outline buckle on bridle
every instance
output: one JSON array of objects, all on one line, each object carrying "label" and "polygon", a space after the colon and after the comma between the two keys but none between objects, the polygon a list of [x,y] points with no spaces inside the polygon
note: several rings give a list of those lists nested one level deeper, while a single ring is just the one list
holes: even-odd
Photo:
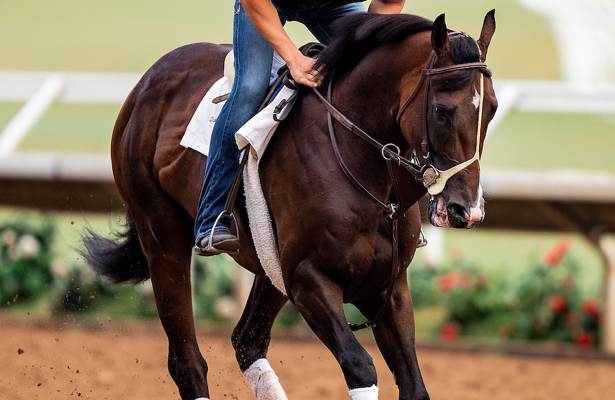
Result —
[{"label": "buckle on bridle", "polygon": [[426,188],[427,188],[431,186],[436,182],[440,175],[439,171],[435,168],[433,166],[429,166],[423,173],[423,183]]},{"label": "buckle on bridle", "polygon": [[389,217],[391,219],[395,219],[396,214],[397,210],[397,205],[393,203],[392,203],[388,206],[390,210]]}]

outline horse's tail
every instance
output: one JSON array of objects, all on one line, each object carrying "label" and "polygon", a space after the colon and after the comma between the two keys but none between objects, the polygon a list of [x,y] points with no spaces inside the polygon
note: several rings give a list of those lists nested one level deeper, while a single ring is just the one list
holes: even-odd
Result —
[{"label": "horse's tail", "polygon": [[83,234],[82,239],[84,247],[78,251],[86,262],[97,274],[107,278],[113,283],[129,282],[135,284],[142,282],[150,278],[149,273],[148,262],[142,250],[134,221],[131,214],[127,213],[124,233],[117,230],[112,231],[113,239],[102,237],[93,232],[92,228],[87,228]]}]

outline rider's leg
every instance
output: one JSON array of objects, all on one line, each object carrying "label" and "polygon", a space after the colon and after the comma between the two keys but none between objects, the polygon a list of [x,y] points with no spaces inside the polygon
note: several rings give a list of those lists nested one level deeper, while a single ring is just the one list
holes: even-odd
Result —
[{"label": "rider's leg", "polygon": [[[207,162],[205,177],[195,224],[195,233],[196,245],[202,249],[207,245],[212,227],[223,209],[239,164],[239,152],[234,137],[235,132],[254,115],[267,93],[269,76],[272,64],[273,49],[253,25],[238,1],[236,1],[235,8],[233,47],[235,59],[235,79],[233,89],[214,126]],[[230,219],[222,218],[216,226],[214,234],[218,239],[223,238],[226,245],[234,248],[221,247],[221,251],[232,251],[238,249],[238,241],[230,233]]]}]

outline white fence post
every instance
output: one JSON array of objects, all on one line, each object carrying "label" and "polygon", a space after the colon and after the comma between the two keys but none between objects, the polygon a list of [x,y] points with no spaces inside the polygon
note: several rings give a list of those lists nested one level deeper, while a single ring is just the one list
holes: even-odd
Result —
[{"label": "white fence post", "polygon": [[13,153],[23,139],[57,97],[60,93],[63,87],[63,81],[60,75],[54,74],[47,78],[38,90],[25,104],[9,123],[0,135],[0,158],[6,158]]}]

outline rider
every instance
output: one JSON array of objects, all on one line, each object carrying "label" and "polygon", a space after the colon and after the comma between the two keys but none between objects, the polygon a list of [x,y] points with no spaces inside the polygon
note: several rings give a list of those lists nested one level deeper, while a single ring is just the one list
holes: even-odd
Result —
[{"label": "rider", "polygon": [[[237,251],[239,247],[239,240],[230,233],[231,220],[227,217],[221,218],[215,226],[210,247],[209,242],[212,228],[222,212],[239,164],[239,152],[233,136],[255,113],[267,94],[274,49],[286,63],[294,80],[298,83],[310,87],[319,87],[323,78],[319,73],[312,69],[315,61],[302,55],[286,33],[283,27],[286,21],[302,22],[321,43],[329,44],[333,35],[332,24],[343,16],[366,11],[362,3],[356,0],[236,0],[233,31],[233,46],[235,61],[235,76],[233,88],[214,126],[209,151],[203,188],[201,193],[195,226],[196,253],[205,256]],[[406,0],[371,0],[368,12],[388,14],[400,13]]]}]

